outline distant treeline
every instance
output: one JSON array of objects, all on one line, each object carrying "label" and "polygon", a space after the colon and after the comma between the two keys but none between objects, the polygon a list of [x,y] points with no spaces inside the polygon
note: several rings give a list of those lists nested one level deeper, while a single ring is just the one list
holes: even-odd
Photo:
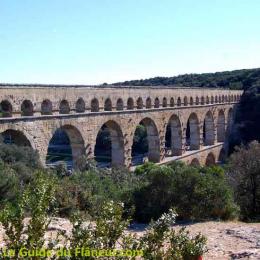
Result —
[{"label": "distant treeline", "polygon": [[160,85],[165,86],[176,86],[191,87],[214,88],[219,88],[242,89],[246,89],[260,84],[260,68],[256,69],[248,69],[231,71],[211,73],[195,74],[188,74],[171,77],[156,77],[148,79],[134,80],[116,83],[112,85],[135,86],[156,86]]}]

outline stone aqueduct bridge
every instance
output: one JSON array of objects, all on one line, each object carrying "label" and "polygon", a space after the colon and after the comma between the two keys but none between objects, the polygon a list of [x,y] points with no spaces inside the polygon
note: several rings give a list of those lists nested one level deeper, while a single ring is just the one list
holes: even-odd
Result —
[{"label": "stone aqueduct bridge", "polygon": [[[11,85],[0,85],[0,105],[1,109],[0,126],[0,133],[11,135],[16,144],[29,144],[40,153],[41,160],[45,163],[49,142],[57,129],[63,129],[67,134],[71,143],[73,159],[76,159],[79,155],[86,154],[89,158],[93,158],[97,135],[100,129],[105,125],[109,128],[112,146],[112,165],[120,165],[131,166],[131,153],[134,135],[136,128],[140,123],[146,127],[149,148],[148,155],[148,160],[159,163],[166,163],[172,160],[183,160],[190,163],[210,164],[220,160],[224,153],[229,130],[232,125],[232,116],[242,93],[241,91],[235,91],[219,89],[210,89],[151,87],[121,87],[107,86],[102,87],[80,86]],[[171,130],[171,149],[165,149],[165,137],[168,123]],[[187,136],[187,126],[190,130]]]}]

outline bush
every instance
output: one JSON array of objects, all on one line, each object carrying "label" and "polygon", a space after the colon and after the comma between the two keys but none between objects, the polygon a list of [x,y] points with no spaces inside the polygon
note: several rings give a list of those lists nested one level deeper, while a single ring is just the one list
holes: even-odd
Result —
[{"label": "bush", "polygon": [[[19,250],[25,248],[28,250],[35,250],[43,247],[45,243],[44,236],[47,230],[49,223],[49,216],[52,205],[55,199],[54,195],[55,185],[54,179],[47,176],[41,172],[36,172],[35,177],[30,185],[25,190],[16,203],[11,204],[7,204],[0,214],[0,221],[4,228],[6,237],[5,238],[5,246],[10,250],[14,250],[16,259],[18,258]],[[26,227],[24,220],[27,213],[31,217]]]},{"label": "bush", "polygon": [[146,173],[147,184],[135,192],[135,203],[136,207],[135,218],[139,221],[144,222],[148,222],[152,219],[157,219],[162,213],[167,211],[170,207],[175,207],[180,218],[185,219],[192,219],[201,220],[213,218],[231,219],[237,216],[238,208],[234,203],[232,191],[227,182],[222,168],[218,167],[208,168],[196,168],[185,165],[181,163],[173,163],[169,166],[157,167]]},{"label": "bush", "polygon": [[[50,222],[49,214],[55,199],[54,193],[56,185],[54,179],[45,176],[41,173],[37,173],[33,183],[29,186],[23,194],[18,204],[14,205],[8,205],[0,214],[0,220],[5,230],[6,236],[5,242],[8,249],[13,250],[15,259],[22,258],[19,254],[21,249],[28,251],[39,250],[43,248],[46,250],[58,250],[61,245],[70,250],[70,254],[66,257],[60,257],[54,253],[51,259],[77,259],[82,258],[91,259],[95,259],[90,250],[105,250],[109,252],[111,259],[117,259],[117,251],[113,249],[119,249],[127,251],[131,250],[132,259],[139,255],[144,259],[167,259],[175,255],[174,259],[188,259],[187,257],[202,255],[205,251],[206,238],[199,235],[194,238],[188,237],[188,233],[181,232],[180,235],[171,230],[171,225],[174,224],[176,214],[172,209],[166,214],[162,215],[156,222],[152,222],[143,236],[139,238],[134,235],[125,233],[130,221],[123,217],[124,208],[122,203],[117,203],[112,201],[104,202],[98,215],[93,223],[88,224],[80,217],[76,214],[72,220],[72,231],[70,235],[60,231],[55,241],[45,241],[44,238]],[[26,228],[24,224],[26,208],[30,214],[29,224]],[[79,256],[82,247],[89,252],[89,256]],[[183,241],[181,246],[176,242]],[[129,259],[128,256],[120,259]],[[108,259],[104,257],[100,259]]]},{"label": "bush", "polygon": [[235,191],[235,197],[237,202],[240,206],[241,210],[241,215],[242,219],[247,220],[253,219],[260,220],[260,143],[255,141],[246,146],[236,147],[235,152],[231,155],[229,163],[229,180]]},{"label": "bush", "polygon": [[125,205],[125,214],[130,215],[133,209],[133,191],[139,184],[138,180],[135,175],[124,169],[100,170],[95,169],[83,172],[75,172],[70,176],[65,176],[60,179],[60,184],[57,191],[57,207],[61,216],[70,216],[73,211],[79,210],[83,213],[93,216],[97,215],[103,202],[112,200],[118,202],[122,201]]}]

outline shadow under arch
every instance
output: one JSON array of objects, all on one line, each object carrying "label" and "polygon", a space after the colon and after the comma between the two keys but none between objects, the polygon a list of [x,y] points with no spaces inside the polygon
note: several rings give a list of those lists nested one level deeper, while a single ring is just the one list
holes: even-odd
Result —
[{"label": "shadow under arch", "polygon": [[174,114],[174,115],[171,116],[166,127],[165,141],[166,155],[170,155],[177,156],[182,154],[182,131],[181,122],[178,116]]},{"label": "shadow under arch", "polygon": [[12,104],[7,100],[2,100],[0,104],[0,117],[12,117],[13,107],[12,109]]},{"label": "shadow under arch", "polygon": [[18,130],[9,129],[4,131],[1,134],[2,139],[5,144],[14,144],[18,146],[25,146],[29,147],[34,148],[29,140],[23,132]]},{"label": "shadow under arch", "polygon": [[46,159],[46,165],[54,165],[60,162],[65,162],[68,168],[73,168],[75,165],[77,159],[84,154],[85,150],[84,140],[79,130],[75,126],[71,125],[64,125],[57,129],[56,129],[52,137],[49,142],[47,154]]},{"label": "shadow under arch", "polygon": [[227,120],[226,135],[227,138],[230,134],[232,129],[233,123],[233,108],[230,108],[228,111]]},{"label": "shadow under arch", "polygon": [[214,154],[210,152],[207,156],[205,163],[205,165],[209,167],[210,166],[212,166],[216,164],[216,160]]},{"label": "shadow under arch", "polygon": [[98,133],[96,138],[96,142],[94,152],[95,159],[97,163],[97,166],[103,168],[103,167],[124,166],[124,140],[122,130],[120,126],[116,121],[110,120],[103,124]]},{"label": "shadow under arch", "polygon": [[200,149],[200,132],[199,121],[198,117],[196,113],[192,113],[189,117],[187,122],[186,135],[186,150],[196,150]]},{"label": "shadow under arch", "polygon": [[217,142],[224,142],[225,140],[225,115],[223,110],[221,110],[218,112],[217,125]]},{"label": "shadow under arch", "polygon": [[213,115],[211,111],[208,111],[205,116],[203,128],[203,131],[204,145],[214,145],[215,138],[214,133],[214,120]]},{"label": "shadow under arch", "polygon": [[133,143],[132,148],[132,165],[136,165],[144,163],[146,160],[146,156],[148,161],[155,162],[159,162],[160,160],[160,144],[158,130],[156,125],[154,121],[147,117],[143,119],[142,119],[136,127],[136,129],[134,135]]},{"label": "shadow under arch", "polygon": [[190,164],[190,166],[199,167],[200,167],[200,163],[198,159],[196,158],[192,159],[192,160]]},{"label": "shadow under arch", "polygon": [[218,158],[218,163],[223,164],[221,163],[225,163],[226,159],[226,152],[224,148],[223,147],[220,151]]},{"label": "shadow under arch", "polygon": [[31,101],[32,100],[27,100],[27,99],[23,101],[21,105],[21,115],[24,116],[33,116],[34,111],[33,110],[33,105]]}]

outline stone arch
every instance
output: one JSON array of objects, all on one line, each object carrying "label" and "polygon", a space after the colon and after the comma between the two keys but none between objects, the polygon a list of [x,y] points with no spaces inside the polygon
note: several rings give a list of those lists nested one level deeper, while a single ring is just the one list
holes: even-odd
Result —
[{"label": "stone arch", "polygon": [[68,114],[70,113],[70,109],[69,102],[67,100],[63,100],[60,102],[59,109],[59,113],[62,114]]},{"label": "stone arch", "polygon": [[200,97],[196,96],[196,105],[199,105],[199,98]]},{"label": "stone arch", "polygon": [[160,102],[158,97],[156,97],[154,103],[154,108],[159,108],[160,106]]},{"label": "stone arch", "polygon": [[209,96],[206,96],[206,104],[209,104],[210,102]]},{"label": "stone arch", "polygon": [[[142,119],[138,125],[142,125],[145,128],[147,136],[148,148],[148,152],[147,156],[149,161],[154,162],[159,162],[160,160],[160,141],[159,136],[158,129],[154,121],[150,118],[146,117],[147,118]],[[135,142],[133,142],[132,151],[132,163],[134,163],[135,155],[134,153],[136,152],[134,148]],[[137,126],[136,128],[135,132],[137,130]]]},{"label": "stone arch", "polygon": [[206,166],[208,167],[212,166],[216,164],[216,160],[214,155],[211,151],[207,156],[205,163]]},{"label": "stone arch", "polygon": [[218,96],[215,96],[215,103],[218,103]]},{"label": "stone arch", "polygon": [[3,142],[7,144],[14,144],[18,146],[24,146],[31,147],[33,148],[32,144],[27,137],[23,132],[19,130],[8,129],[1,133],[2,139],[3,137]]},{"label": "stone arch", "polygon": [[204,141],[204,145],[214,145],[215,138],[214,129],[214,120],[213,115],[211,111],[208,111],[205,117],[204,122],[203,133]]},{"label": "stone arch", "polygon": [[152,106],[152,101],[150,97],[149,96],[146,100],[146,108],[150,109]]},{"label": "stone arch", "polygon": [[228,102],[228,98],[227,95],[225,95],[224,100],[224,102]]},{"label": "stone arch", "polygon": [[68,168],[72,168],[76,166],[76,162],[79,157],[85,154],[85,146],[83,138],[78,128],[72,125],[63,125],[55,130],[49,142],[48,147],[46,159],[46,165],[56,164],[54,163],[62,161],[66,163]]},{"label": "stone arch", "polygon": [[174,107],[175,105],[174,99],[173,96],[170,100],[170,107]]},{"label": "stone arch", "polygon": [[137,100],[137,109],[143,109],[143,100],[140,96]]},{"label": "stone arch", "polygon": [[211,104],[214,104],[214,96],[211,96]]},{"label": "stone arch", "polygon": [[31,101],[29,100],[24,100],[21,105],[21,110],[22,116],[33,116],[33,105]]},{"label": "stone arch", "polygon": [[200,163],[198,159],[197,158],[193,158],[190,164],[190,166],[196,167],[200,167]]},{"label": "stone arch", "polygon": [[234,96],[232,94],[230,97],[230,102],[233,102],[234,100]]},{"label": "stone arch", "polygon": [[182,98],[178,97],[177,102],[177,106],[181,106],[182,102],[181,103],[181,99]]},{"label": "stone arch", "polygon": [[235,103],[237,100],[237,98],[235,94],[233,99]]},{"label": "stone arch", "polygon": [[226,96],[222,95],[222,99],[221,100],[223,104],[225,101],[225,97]]},{"label": "stone arch", "polygon": [[127,103],[127,109],[129,110],[133,110],[134,108],[134,102],[133,98],[129,97],[131,98],[128,98]]},{"label": "stone arch", "polygon": [[223,110],[221,110],[218,112],[217,125],[217,142],[224,142],[225,140],[225,115]]},{"label": "stone arch", "polygon": [[190,97],[190,105],[192,106],[194,102],[193,101],[193,97]]},{"label": "stone arch", "polygon": [[[124,140],[122,131],[120,125],[116,122],[112,120],[110,120],[103,124],[98,133],[96,137],[96,141],[94,153],[97,162],[100,167],[103,163],[104,166],[124,166]],[[103,160],[107,158],[107,162]],[[103,136],[105,138],[102,138],[102,134]],[[104,161],[106,164],[104,165]],[[108,134],[103,134],[106,133]]]},{"label": "stone arch", "polygon": [[41,114],[44,115],[52,115],[52,103],[49,99],[45,99],[45,101],[44,99],[41,105]]},{"label": "stone arch", "polygon": [[124,109],[124,104],[122,99],[120,97],[117,101],[116,106],[116,110],[121,111]]},{"label": "stone arch", "polygon": [[110,98],[107,98],[104,103],[104,111],[112,111],[112,102]]},{"label": "stone arch", "polygon": [[231,107],[228,111],[227,120],[226,135],[229,135],[231,131],[233,123],[233,110]]},{"label": "stone arch", "polygon": [[220,151],[218,158],[218,162],[220,163],[224,163],[226,159],[226,152],[224,148],[223,147]]},{"label": "stone arch", "polygon": [[162,106],[165,107],[167,107],[167,98],[165,97],[164,96]]},{"label": "stone arch", "polygon": [[97,98],[95,98],[91,100],[91,112],[98,112],[99,110],[99,102]]},{"label": "stone arch", "polygon": [[[174,114],[174,115],[171,116],[166,127],[167,127],[166,132],[165,139],[167,148],[165,149],[170,148],[171,152],[171,155],[177,156],[182,154],[183,150],[182,143],[182,129],[181,122],[178,116]],[[168,137],[167,135],[168,133]]]},{"label": "stone arch", "polygon": [[0,113],[1,117],[12,117],[12,113],[13,109],[11,103],[7,100],[2,100],[0,104]]},{"label": "stone arch", "polygon": [[186,95],[184,98],[184,106],[187,106],[188,104],[188,99]]},{"label": "stone arch", "polygon": [[86,108],[85,105],[85,100],[84,102],[83,98],[80,97],[77,101],[76,104],[75,109],[76,107],[76,112],[79,113],[84,113]]},{"label": "stone arch", "polygon": [[205,103],[205,99],[203,95],[201,98],[201,105],[204,105]]},{"label": "stone arch", "polygon": [[200,130],[199,121],[198,117],[196,113],[192,113],[189,117],[188,122],[187,120],[186,137],[186,144],[188,149],[191,150],[196,150],[200,149]]}]

